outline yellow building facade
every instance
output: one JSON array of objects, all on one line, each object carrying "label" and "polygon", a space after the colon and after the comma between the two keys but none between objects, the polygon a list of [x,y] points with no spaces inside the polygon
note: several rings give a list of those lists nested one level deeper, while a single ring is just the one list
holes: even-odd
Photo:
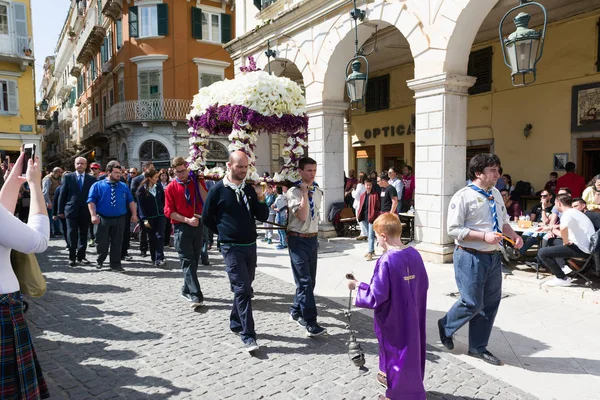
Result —
[{"label": "yellow building facade", "polygon": [[[575,162],[579,173],[588,179],[600,172],[600,126],[595,130],[593,121],[585,127],[572,127],[572,116],[580,112],[594,119],[593,105],[573,105],[573,99],[579,93],[577,86],[600,83],[598,46],[600,10],[590,12],[549,24],[543,56],[539,63],[536,83],[525,87],[513,87],[510,78],[510,71],[504,64],[499,39],[474,44],[473,52],[491,48],[491,90],[469,96],[467,123],[467,159],[480,152],[491,151],[500,157],[505,173],[510,174],[514,184],[519,180],[530,182],[536,191],[542,189],[551,171],[556,170],[560,177],[564,172],[554,164],[568,160]],[[409,63],[371,73],[369,79],[389,75],[389,109],[367,112],[363,109],[352,111],[348,123],[348,169],[380,172],[392,165],[415,164],[415,125],[420,122],[415,117],[414,92],[409,89],[406,82],[414,78],[414,63]],[[600,89],[591,88],[588,93],[592,100],[597,89],[600,105]],[[525,133],[527,125],[531,125],[531,129]],[[600,123],[600,106],[597,113]]]},{"label": "yellow building facade", "polygon": [[39,149],[40,141],[36,128],[34,60],[32,30],[31,5],[29,0],[21,0],[19,1],[1,1],[0,6],[0,146],[2,153],[14,159],[22,143],[36,143]]}]

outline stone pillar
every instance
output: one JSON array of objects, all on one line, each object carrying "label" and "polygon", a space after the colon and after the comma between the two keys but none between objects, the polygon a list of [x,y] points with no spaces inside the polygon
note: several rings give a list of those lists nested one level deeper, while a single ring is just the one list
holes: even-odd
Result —
[{"label": "stone pillar", "polygon": [[458,189],[465,186],[466,178],[466,137],[468,88],[475,84],[475,78],[467,76],[448,74],[442,74],[436,76],[408,81],[408,87],[415,91],[416,112],[415,175],[416,180],[415,197],[415,246],[426,261],[437,262],[451,262],[454,248],[453,240],[447,235],[447,216],[450,199]]},{"label": "stone pillar", "polygon": [[344,144],[343,140],[344,130],[344,113],[348,107],[347,103],[330,101],[319,102],[307,105],[307,113],[309,117],[309,156],[317,161],[317,172],[316,181],[323,191],[323,201],[321,205],[320,226],[320,237],[331,237],[336,235],[333,225],[328,220],[329,211],[332,204],[338,202],[343,202],[344,164]]}]

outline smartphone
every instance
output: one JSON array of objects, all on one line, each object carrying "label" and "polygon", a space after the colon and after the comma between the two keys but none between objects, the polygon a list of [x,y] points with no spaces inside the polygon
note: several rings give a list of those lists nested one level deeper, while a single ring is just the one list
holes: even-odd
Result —
[{"label": "smartphone", "polygon": [[35,159],[36,153],[36,147],[35,143],[29,143],[24,145],[23,150],[23,151],[25,155],[23,161],[22,175],[25,175],[28,167],[28,161],[31,159]]}]

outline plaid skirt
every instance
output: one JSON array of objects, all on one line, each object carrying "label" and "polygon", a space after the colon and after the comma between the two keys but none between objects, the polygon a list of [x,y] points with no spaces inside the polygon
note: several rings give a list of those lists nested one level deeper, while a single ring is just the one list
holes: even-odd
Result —
[{"label": "plaid skirt", "polygon": [[0,400],[33,400],[50,397],[33,345],[29,331],[23,313],[23,301],[20,291],[8,294],[0,294]]}]

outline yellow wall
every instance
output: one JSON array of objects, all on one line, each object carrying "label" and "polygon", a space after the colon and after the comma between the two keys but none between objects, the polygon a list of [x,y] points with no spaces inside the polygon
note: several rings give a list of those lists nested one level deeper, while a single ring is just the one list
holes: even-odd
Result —
[{"label": "yellow wall", "polygon": [[[0,139],[2,139],[2,134],[36,134],[35,96],[34,87],[34,82],[33,61],[30,66],[26,67],[25,71],[21,71],[20,66],[16,64],[4,62],[0,64],[0,79],[11,79],[17,81],[18,89],[19,115],[0,115]],[[32,29],[31,8],[29,0],[19,0],[27,5],[28,22],[29,36],[32,37]],[[20,132],[20,125],[32,125],[32,132]],[[22,76],[18,77],[2,74],[3,71],[22,73]],[[3,148],[2,142],[0,148]],[[9,144],[8,140],[5,144]]]},{"label": "yellow wall", "polygon": [[[476,44],[472,50],[494,46],[492,74],[493,80],[491,92],[470,96],[468,103],[468,140],[493,139],[493,149],[502,161],[504,171],[512,176],[513,184],[520,180],[529,181],[537,190],[542,188],[553,168],[553,153],[569,153],[569,159],[573,160],[578,154],[571,154],[571,95],[573,86],[600,81],[600,74],[596,72],[597,44],[599,10],[549,25],[543,57],[538,66],[538,78],[535,84],[525,87],[512,87],[510,77],[510,70],[504,65],[499,40]],[[414,136],[373,140],[364,139],[363,132],[367,128],[397,121],[406,125],[410,122],[410,114],[414,112],[413,93],[406,87],[406,80],[412,78],[412,64],[406,64],[381,73],[391,73],[390,87],[392,94],[389,110],[369,113],[353,112],[349,132],[351,138],[354,133],[368,145],[375,143],[379,145],[414,141]],[[532,124],[533,128],[528,139],[523,136],[523,129],[526,124]],[[410,158],[410,148],[405,144],[405,158],[411,164],[415,163]],[[382,161],[379,157],[382,149],[378,146],[377,170],[381,170]],[[354,150],[351,149],[350,169],[355,167]]]}]

